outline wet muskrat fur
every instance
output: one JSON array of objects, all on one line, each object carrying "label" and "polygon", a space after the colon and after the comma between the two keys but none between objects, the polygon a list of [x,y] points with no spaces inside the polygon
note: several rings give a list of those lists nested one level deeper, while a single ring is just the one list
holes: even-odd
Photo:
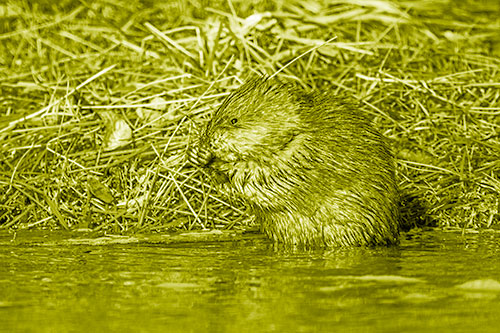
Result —
[{"label": "wet muskrat fur", "polygon": [[310,247],[323,246],[368,245],[397,243],[400,223],[399,196],[395,176],[395,160],[384,139],[358,109],[348,97],[329,94],[309,92],[292,83],[282,83],[275,79],[257,78],[245,83],[225,100],[202,130],[196,147],[191,153],[191,161],[200,166],[204,167],[224,192],[243,201],[255,216],[263,231],[276,242]]}]

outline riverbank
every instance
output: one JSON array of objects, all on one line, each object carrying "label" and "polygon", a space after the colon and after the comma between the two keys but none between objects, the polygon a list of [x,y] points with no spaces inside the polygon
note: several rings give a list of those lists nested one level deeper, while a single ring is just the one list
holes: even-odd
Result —
[{"label": "riverbank", "polygon": [[377,127],[390,139],[397,155],[400,184],[403,193],[426,214],[413,223],[466,228],[497,228],[499,223],[500,157],[499,127],[500,103],[500,5],[495,1],[374,1],[362,7],[358,1],[339,1],[332,5],[320,0],[287,2],[213,2],[207,6],[198,1],[146,5],[137,1],[78,2],[14,1],[0,7],[0,192],[0,228],[87,229],[112,232],[217,229],[243,230],[252,221],[244,212],[244,208],[228,202],[212,189],[201,172],[185,165],[185,153],[195,132],[222,100],[251,74],[273,74],[295,58],[278,76],[314,89],[348,92],[355,97]]}]

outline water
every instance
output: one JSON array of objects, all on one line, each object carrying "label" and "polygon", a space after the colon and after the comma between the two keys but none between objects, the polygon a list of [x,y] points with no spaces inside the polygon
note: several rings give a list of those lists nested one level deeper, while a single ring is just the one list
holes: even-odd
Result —
[{"label": "water", "polygon": [[7,332],[332,332],[497,332],[500,321],[500,235],[489,233],[465,235],[433,231],[415,235],[398,246],[389,248],[358,248],[323,251],[294,251],[274,248],[267,240],[255,239],[221,243],[203,243],[168,245],[135,244],[98,246],[79,245],[65,246],[45,246],[10,244],[4,235],[0,248],[0,331]]}]

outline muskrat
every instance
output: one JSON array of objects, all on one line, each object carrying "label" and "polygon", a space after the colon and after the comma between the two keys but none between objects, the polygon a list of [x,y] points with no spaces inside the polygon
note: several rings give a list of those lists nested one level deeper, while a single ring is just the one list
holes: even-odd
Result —
[{"label": "muskrat", "polygon": [[385,140],[349,97],[327,93],[307,92],[295,83],[282,83],[275,78],[259,77],[248,81],[226,98],[200,133],[198,145],[191,153],[190,160],[200,166],[204,167],[224,192],[240,199],[255,216],[263,231],[276,242],[309,247],[390,244],[397,243],[400,223],[399,198],[395,174],[395,160]]}]

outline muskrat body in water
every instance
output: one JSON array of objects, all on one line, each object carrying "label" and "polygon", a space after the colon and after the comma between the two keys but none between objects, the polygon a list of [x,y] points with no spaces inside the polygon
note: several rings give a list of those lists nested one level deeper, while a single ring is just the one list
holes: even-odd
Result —
[{"label": "muskrat body in water", "polygon": [[399,196],[395,176],[395,160],[385,140],[348,98],[324,93],[309,93],[293,83],[281,83],[275,79],[257,78],[247,82],[228,97],[218,109],[201,132],[198,145],[190,155],[193,162],[207,169],[224,192],[241,199],[254,214],[262,229],[270,238],[277,242],[309,247],[388,244],[397,243],[400,223]]}]

